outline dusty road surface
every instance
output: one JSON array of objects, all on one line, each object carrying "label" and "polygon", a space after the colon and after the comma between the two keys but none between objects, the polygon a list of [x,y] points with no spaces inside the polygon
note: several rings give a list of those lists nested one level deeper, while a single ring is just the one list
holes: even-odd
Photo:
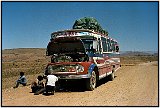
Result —
[{"label": "dusty road surface", "polygon": [[157,62],[153,62],[149,63],[146,63],[134,66],[123,66],[116,72],[116,76],[114,80],[114,81],[101,80],[99,86],[93,91],[85,91],[81,90],[56,92],[55,95],[47,96],[41,94],[39,95],[32,95],[34,94],[29,92],[31,92],[30,86],[22,87],[20,87],[16,89],[11,88],[2,90],[2,106],[158,106],[158,67]]}]

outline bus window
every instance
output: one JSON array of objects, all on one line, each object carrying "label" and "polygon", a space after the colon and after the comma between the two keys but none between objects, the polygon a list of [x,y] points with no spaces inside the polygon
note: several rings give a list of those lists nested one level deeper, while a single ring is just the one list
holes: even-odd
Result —
[{"label": "bus window", "polygon": [[106,38],[102,37],[101,37],[103,49],[103,52],[107,52],[107,47]]},{"label": "bus window", "polygon": [[99,45],[98,50],[100,54],[102,51],[101,41],[99,37],[98,40],[98,47]]},{"label": "bus window", "polygon": [[111,41],[108,37],[107,42],[108,49],[107,47],[109,53],[111,50]]},{"label": "bus window", "polygon": [[113,40],[111,40],[111,47],[112,51],[115,51],[115,44]]},{"label": "bus window", "polygon": [[98,42],[94,40],[93,43],[93,50],[94,48],[97,52],[98,46]]}]

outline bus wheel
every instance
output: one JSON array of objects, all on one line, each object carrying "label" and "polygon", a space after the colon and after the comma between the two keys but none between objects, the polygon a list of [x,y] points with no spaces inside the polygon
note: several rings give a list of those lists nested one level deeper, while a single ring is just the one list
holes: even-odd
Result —
[{"label": "bus wheel", "polygon": [[86,80],[86,84],[87,90],[90,90],[91,91],[95,89],[96,85],[96,75],[95,71],[93,71],[90,78]]},{"label": "bus wheel", "polygon": [[108,77],[109,81],[113,81],[115,76],[114,74],[114,70],[112,70],[112,72]]}]

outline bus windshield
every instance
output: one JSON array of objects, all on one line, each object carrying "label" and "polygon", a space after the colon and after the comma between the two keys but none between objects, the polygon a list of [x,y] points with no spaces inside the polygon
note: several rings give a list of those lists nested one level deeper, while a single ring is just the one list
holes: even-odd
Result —
[{"label": "bus windshield", "polygon": [[84,44],[84,46],[86,49],[87,50],[93,49],[93,40],[82,40]]},{"label": "bus windshield", "polygon": [[82,39],[83,44],[84,42],[84,46],[86,50],[86,51],[90,52],[94,52],[93,53],[97,50],[97,41],[96,41],[92,39]]}]

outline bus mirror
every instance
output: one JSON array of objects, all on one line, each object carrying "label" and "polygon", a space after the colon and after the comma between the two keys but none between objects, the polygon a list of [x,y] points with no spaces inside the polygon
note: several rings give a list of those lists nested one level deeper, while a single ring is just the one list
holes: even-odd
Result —
[{"label": "bus mirror", "polygon": [[116,52],[119,52],[119,46],[116,46]]}]

